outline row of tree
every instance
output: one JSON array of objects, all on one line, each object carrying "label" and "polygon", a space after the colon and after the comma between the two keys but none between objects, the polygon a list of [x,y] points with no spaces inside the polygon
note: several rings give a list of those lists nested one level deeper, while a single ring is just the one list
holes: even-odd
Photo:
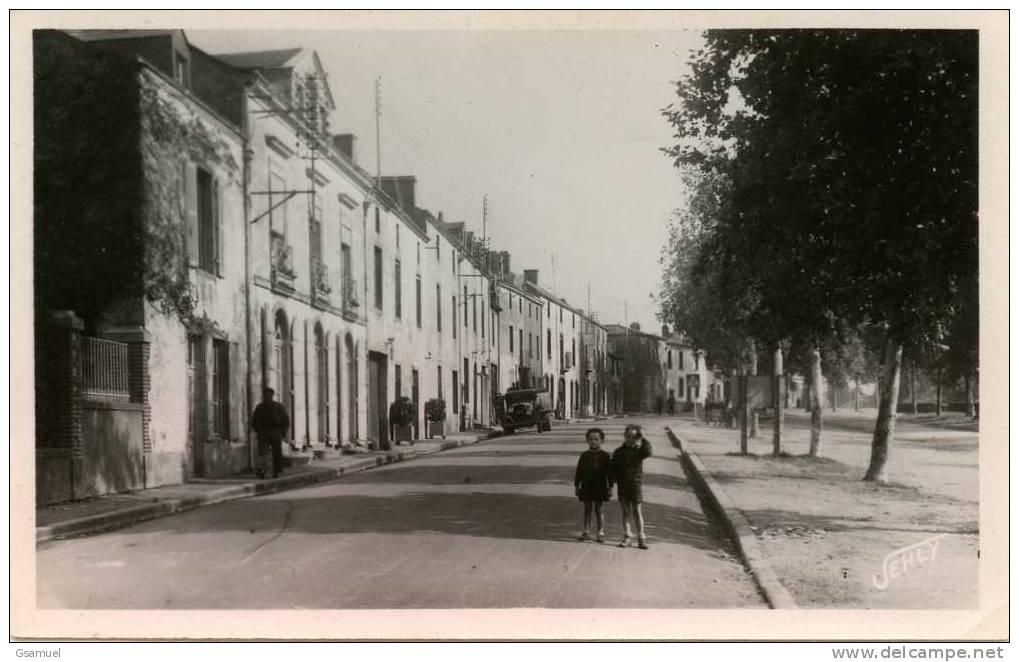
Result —
[{"label": "row of tree", "polygon": [[978,156],[977,152],[978,38],[972,31],[834,30],[708,31],[702,48],[691,54],[688,74],[675,84],[678,100],[663,111],[675,131],[675,143],[665,150],[681,170],[685,190],[663,257],[660,317],[681,329],[724,370],[757,372],[758,359],[782,351],[785,369],[802,372],[811,384],[812,455],[821,450],[821,381],[876,380],[880,403],[866,480],[887,481],[889,443],[893,435],[903,357],[971,383],[976,373],[978,353]]}]

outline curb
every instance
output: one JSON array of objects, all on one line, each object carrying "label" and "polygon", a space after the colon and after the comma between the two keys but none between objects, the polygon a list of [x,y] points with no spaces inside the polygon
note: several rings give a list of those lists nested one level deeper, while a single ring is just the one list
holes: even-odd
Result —
[{"label": "curb", "polygon": [[65,537],[103,532],[132,525],[136,523],[234,500],[304,487],[333,480],[349,474],[361,473],[378,467],[477,443],[486,438],[478,436],[472,440],[456,440],[444,441],[434,449],[419,451],[412,449],[393,450],[384,455],[366,458],[341,467],[317,469],[313,471],[272,479],[260,480],[228,486],[202,495],[163,500],[131,507],[120,510],[73,519],[47,526],[36,527],[36,544]]},{"label": "curb", "polygon": [[794,609],[798,608],[791,594],[780,582],[770,563],[761,550],[754,532],[745,516],[725,490],[705,468],[700,458],[690,451],[683,448],[681,441],[667,425],[665,430],[673,446],[679,450],[681,463],[695,490],[704,495],[719,518],[726,532],[734,544],[742,560],[749,570],[769,606],[773,609]]}]

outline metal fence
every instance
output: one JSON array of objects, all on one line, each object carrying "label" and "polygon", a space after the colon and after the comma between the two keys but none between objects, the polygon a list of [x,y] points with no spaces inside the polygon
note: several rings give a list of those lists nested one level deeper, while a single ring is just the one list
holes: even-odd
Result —
[{"label": "metal fence", "polygon": [[128,384],[128,344],[97,338],[82,336],[82,379],[84,399],[111,402],[128,402],[130,398]]}]

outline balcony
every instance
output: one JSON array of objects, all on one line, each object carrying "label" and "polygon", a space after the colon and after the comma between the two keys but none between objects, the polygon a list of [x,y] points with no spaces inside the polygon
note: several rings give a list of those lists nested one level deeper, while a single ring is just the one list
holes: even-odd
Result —
[{"label": "balcony", "polygon": [[342,290],[342,305],[344,317],[350,321],[355,321],[358,317],[358,312],[360,304],[360,292],[357,280],[349,276],[345,276],[342,281],[343,285]]},{"label": "balcony", "polygon": [[294,292],[295,273],[293,266],[293,248],[287,244],[285,238],[278,234],[273,234],[271,238],[271,279],[273,288],[284,293],[289,294]]},{"label": "balcony", "polygon": [[321,259],[313,258],[311,262],[312,288],[312,303],[319,306],[327,306],[330,301],[331,288],[328,267]]}]

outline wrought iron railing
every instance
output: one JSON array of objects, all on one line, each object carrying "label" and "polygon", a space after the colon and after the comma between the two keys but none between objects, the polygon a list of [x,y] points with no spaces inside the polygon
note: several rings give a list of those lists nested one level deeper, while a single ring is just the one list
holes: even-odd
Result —
[{"label": "wrought iron railing", "polygon": [[130,398],[128,382],[128,344],[97,338],[82,336],[82,372],[83,398],[87,400],[113,402],[128,402]]},{"label": "wrought iron railing", "polygon": [[312,281],[315,294],[328,294],[332,292],[332,288],[330,283],[328,267],[321,259],[313,258],[311,263],[312,271]]},{"label": "wrought iron railing", "polygon": [[285,238],[281,235],[273,234],[271,240],[271,261],[272,277],[274,282],[282,282],[290,285],[294,279],[293,256],[292,246],[288,245]]},{"label": "wrought iron railing", "polygon": [[355,311],[360,305],[360,293],[357,280],[348,276],[343,278],[343,307],[345,311]]}]

